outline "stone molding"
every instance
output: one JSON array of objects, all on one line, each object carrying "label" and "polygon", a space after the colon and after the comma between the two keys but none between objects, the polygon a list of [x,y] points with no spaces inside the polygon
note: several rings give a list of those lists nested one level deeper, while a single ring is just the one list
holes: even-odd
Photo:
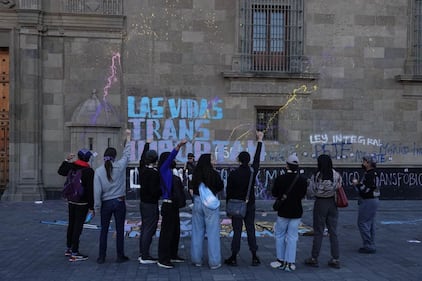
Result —
[{"label": "stone molding", "polygon": [[10,9],[14,7],[15,7],[15,1],[1,0],[0,3],[0,8],[3,8]]}]

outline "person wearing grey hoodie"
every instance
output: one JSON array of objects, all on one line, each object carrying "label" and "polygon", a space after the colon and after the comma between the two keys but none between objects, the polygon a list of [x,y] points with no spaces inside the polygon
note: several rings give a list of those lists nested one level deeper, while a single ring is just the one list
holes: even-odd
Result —
[{"label": "person wearing grey hoodie", "polygon": [[107,238],[111,217],[114,215],[116,231],[116,243],[117,257],[116,262],[121,263],[130,260],[124,253],[124,224],[126,216],[126,205],[125,201],[126,193],[126,170],[130,156],[130,143],[131,131],[126,129],[126,134],[125,147],[123,152],[122,159],[116,160],[117,153],[115,148],[109,146],[104,153],[104,164],[95,170],[94,181],[94,207],[96,212],[100,211],[101,217],[101,228],[99,248],[99,255],[97,259],[97,263],[101,264],[105,263],[107,244]]}]

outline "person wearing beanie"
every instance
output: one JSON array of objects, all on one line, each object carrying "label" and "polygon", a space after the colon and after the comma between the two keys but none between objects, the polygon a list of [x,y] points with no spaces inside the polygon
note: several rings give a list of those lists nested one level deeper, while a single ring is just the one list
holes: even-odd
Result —
[{"label": "person wearing beanie", "polygon": [[88,256],[81,254],[79,251],[80,236],[82,232],[84,223],[89,211],[93,217],[95,215],[94,208],[93,187],[94,175],[94,171],[90,166],[89,161],[92,155],[90,151],[86,149],[80,149],[77,154],[77,159],[75,159],[75,154],[70,153],[62,163],[58,170],[58,174],[62,176],[67,176],[72,172],[81,170],[81,182],[84,191],[80,199],[76,201],[68,200],[68,223],[66,239],[66,245],[65,256],[69,257],[70,262],[87,260]]},{"label": "person wearing beanie", "polygon": [[272,196],[276,198],[283,199],[283,201],[280,207],[277,211],[277,220],[275,226],[275,230],[276,250],[277,260],[270,263],[271,267],[281,269],[285,271],[294,271],[296,268],[295,264],[298,234],[298,229],[303,212],[302,201],[306,194],[307,190],[307,180],[299,173],[299,158],[294,154],[289,156],[286,162],[286,173],[277,177],[274,182],[272,190]]},{"label": "person wearing beanie", "polygon": [[147,141],[144,146],[143,152],[141,156],[139,170],[139,182],[141,186],[140,193],[140,206],[141,222],[142,220],[139,244],[139,254],[138,261],[142,264],[153,264],[157,262],[157,258],[152,257],[150,253],[150,248],[154,234],[155,235],[159,218],[159,213],[158,202],[161,195],[160,180],[160,176],[156,166],[158,158],[157,151],[149,149],[150,145],[150,141]]},{"label": "person wearing beanie", "polygon": [[379,202],[380,191],[379,190],[379,180],[376,168],[376,158],[369,155],[362,158],[362,167],[364,170],[364,174],[360,181],[354,179],[352,183],[355,189],[359,194],[358,204],[359,206],[357,224],[362,239],[363,247],[359,248],[358,252],[365,254],[373,254],[376,252],[375,239],[375,218]]},{"label": "person wearing beanie", "polygon": [[[230,199],[235,199],[244,200],[248,197],[246,212],[245,218],[232,217],[233,237],[231,244],[232,255],[223,262],[230,266],[237,266],[237,255],[240,250],[241,237],[243,224],[244,222],[247,233],[249,249],[252,254],[252,266],[257,266],[260,264],[260,260],[257,255],[258,245],[257,247],[255,232],[255,203],[254,182],[259,169],[260,160],[260,156],[262,148],[262,141],[264,136],[264,132],[256,131],[257,141],[257,145],[254,157],[253,164],[249,167],[250,157],[249,152],[243,151],[238,154],[238,161],[240,162],[240,166],[229,174],[227,182],[226,193],[226,203]],[[252,186],[248,195],[249,181],[252,175]]]}]

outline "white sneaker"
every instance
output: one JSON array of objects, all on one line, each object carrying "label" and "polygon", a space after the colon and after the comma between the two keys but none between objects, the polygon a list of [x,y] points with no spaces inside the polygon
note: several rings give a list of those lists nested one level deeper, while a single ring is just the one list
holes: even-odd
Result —
[{"label": "white sneaker", "polygon": [[217,264],[219,265],[211,266],[210,265],[210,269],[213,270],[217,269],[221,267],[221,264]]},{"label": "white sneaker", "polygon": [[295,270],[296,268],[295,264],[293,263],[287,263],[286,265],[285,263],[284,270],[285,271],[290,272]]},{"label": "white sneaker", "polygon": [[271,262],[270,265],[273,269],[274,268],[280,269],[284,266],[284,262],[280,260],[278,260]]},{"label": "white sneaker", "polygon": [[138,259],[139,263],[142,264],[153,264],[157,263],[157,259],[151,257],[143,258],[140,256]]}]

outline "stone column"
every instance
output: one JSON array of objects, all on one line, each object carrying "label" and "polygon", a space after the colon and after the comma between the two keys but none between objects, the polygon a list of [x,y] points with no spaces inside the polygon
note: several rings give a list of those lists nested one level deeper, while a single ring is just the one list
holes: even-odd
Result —
[{"label": "stone column", "polygon": [[[11,154],[13,158],[10,162],[10,180],[9,185],[2,197],[3,200],[43,200],[45,196],[43,188],[42,169],[42,119],[43,115],[42,82],[42,62],[41,58],[42,54],[42,20],[41,5],[34,5],[35,8],[19,7],[24,9],[17,9],[18,23],[18,27],[14,39],[16,43],[14,51],[16,55],[14,62],[16,69],[14,73],[15,88],[13,100],[11,100],[11,111],[14,111],[15,122],[11,123],[10,133],[11,131],[10,145],[12,149]],[[31,0],[31,4],[37,1]]]}]

